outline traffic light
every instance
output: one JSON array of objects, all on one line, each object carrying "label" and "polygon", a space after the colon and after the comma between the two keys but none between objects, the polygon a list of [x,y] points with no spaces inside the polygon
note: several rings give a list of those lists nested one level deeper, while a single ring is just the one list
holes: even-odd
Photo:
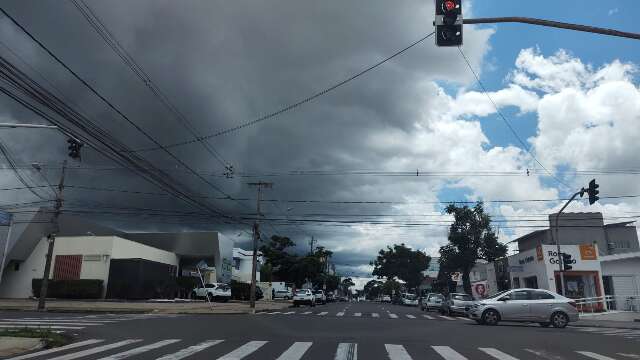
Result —
[{"label": "traffic light", "polygon": [[561,253],[562,258],[563,270],[566,271],[570,270],[572,269],[572,265],[571,265],[573,261],[572,259],[572,255],[570,254],[565,253]]},{"label": "traffic light", "polygon": [[74,159],[81,159],[81,155],[80,151],[83,144],[77,140],[72,138],[71,138],[67,140],[68,144],[68,156]]},{"label": "traffic light", "polygon": [[599,200],[599,190],[596,190],[599,188],[599,184],[596,183],[595,179],[593,179],[589,182],[589,186],[587,190],[587,191],[589,198],[589,204],[592,205],[597,201]]},{"label": "traffic light", "polygon": [[462,45],[463,39],[462,8],[462,0],[435,0],[435,11],[436,43],[437,46],[457,46]]}]

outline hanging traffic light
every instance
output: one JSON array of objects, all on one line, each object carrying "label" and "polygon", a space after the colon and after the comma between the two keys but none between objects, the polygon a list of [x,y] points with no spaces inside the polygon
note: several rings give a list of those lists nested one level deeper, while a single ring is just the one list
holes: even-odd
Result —
[{"label": "hanging traffic light", "polygon": [[573,268],[571,264],[573,263],[572,255],[567,253],[561,253],[563,268],[564,271],[568,271],[572,269]]},{"label": "hanging traffic light", "polygon": [[77,140],[72,138],[71,138],[67,140],[68,144],[68,154],[71,158],[80,160],[81,158],[81,153],[80,151],[83,144]]},{"label": "hanging traffic light", "polygon": [[457,46],[462,45],[463,39],[462,8],[462,0],[435,0],[436,5],[435,10],[436,42],[436,46]]},{"label": "hanging traffic light", "polygon": [[599,190],[596,190],[599,188],[599,184],[596,183],[595,179],[593,179],[589,182],[589,186],[587,190],[588,195],[589,199],[589,204],[592,205],[597,201],[599,200]]}]

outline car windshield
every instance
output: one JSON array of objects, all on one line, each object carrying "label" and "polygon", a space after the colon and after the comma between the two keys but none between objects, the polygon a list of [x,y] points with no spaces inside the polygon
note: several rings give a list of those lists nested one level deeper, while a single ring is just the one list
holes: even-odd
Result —
[{"label": "car windshield", "polygon": [[451,297],[455,300],[466,301],[472,301],[473,299],[470,295],[464,294],[456,294]]},{"label": "car windshield", "polygon": [[309,294],[309,291],[307,290],[296,290],[295,294],[298,295],[305,295]]}]

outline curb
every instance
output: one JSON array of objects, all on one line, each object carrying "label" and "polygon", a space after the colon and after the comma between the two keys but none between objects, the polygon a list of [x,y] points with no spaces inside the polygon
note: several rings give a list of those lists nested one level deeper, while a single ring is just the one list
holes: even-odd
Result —
[{"label": "curb", "polygon": [[625,324],[587,324],[573,323],[569,326],[576,327],[583,327],[604,328],[621,329],[640,330],[640,326],[639,328],[635,323]]},{"label": "curb", "polygon": [[[85,313],[94,314],[107,314],[111,313],[126,314],[165,314],[169,315],[173,314],[182,315],[251,315],[251,310],[219,311],[198,311],[173,310],[151,309],[147,310],[131,309],[126,309],[118,308],[114,309],[110,308],[106,309],[90,309],[56,308],[51,309],[46,309],[45,313],[77,313],[81,314]],[[32,312],[37,311],[35,308],[4,308],[0,307],[0,311],[9,311]],[[279,309],[262,309],[255,312],[276,311]]]}]

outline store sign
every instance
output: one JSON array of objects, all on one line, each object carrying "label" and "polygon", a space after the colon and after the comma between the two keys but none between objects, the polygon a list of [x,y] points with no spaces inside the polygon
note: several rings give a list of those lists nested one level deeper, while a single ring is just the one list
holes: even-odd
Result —
[{"label": "store sign", "polygon": [[536,248],[536,255],[537,259],[539,262],[544,260],[544,253],[541,245],[538,245]]},{"label": "store sign", "polygon": [[581,260],[597,260],[597,252],[595,246],[591,244],[583,244],[579,246],[580,252],[580,256]]},{"label": "store sign", "polygon": [[524,270],[523,266],[509,266],[508,268],[508,272],[513,273],[523,272]]},{"label": "store sign", "polygon": [[455,282],[456,282],[460,281],[461,275],[461,273],[459,272],[455,272],[451,274],[451,280]]},{"label": "store sign", "polygon": [[[558,259],[558,255],[557,251],[548,251],[549,263],[556,265],[559,264],[560,260]],[[575,264],[577,263],[577,259],[574,257],[573,257],[570,262],[570,264]]]},{"label": "store sign", "polygon": [[532,256],[528,256],[528,257],[521,259],[518,260],[519,264],[522,265],[523,265],[534,262],[534,257]]}]

